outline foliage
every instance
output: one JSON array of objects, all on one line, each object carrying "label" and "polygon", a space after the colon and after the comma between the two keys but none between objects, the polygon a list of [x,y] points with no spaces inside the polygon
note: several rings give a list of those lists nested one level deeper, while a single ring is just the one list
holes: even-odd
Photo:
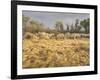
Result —
[{"label": "foliage", "polygon": [[63,22],[61,21],[57,21],[55,25],[55,29],[58,31],[63,32],[64,30]]},{"label": "foliage", "polygon": [[80,24],[83,28],[84,26],[85,32],[85,33],[89,33],[90,21],[89,17],[88,19],[85,19],[80,22]]},{"label": "foliage", "polygon": [[23,15],[22,18],[22,26],[25,27],[27,22],[29,21],[30,17],[26,16]]},{"label": "foliage", "polygon": [[[88,19],[86,19],[79,21],[79,19],[76,19],[74,24],[72,23],[71,25],[67,24],[66,25],[66,29],[63,28],[65,27],[63,21],[62,20],[58,21],[55,22],[55,27],[54,25],[53,29],[51,29],[45,26],[46,25],[40,22],[30,18],[31,17],[25,16],[23,15],[22,19],[23,29],[23,33],[27,32],[36,33],[41,32],[54,33],[56,35],[59,33],[64,33],[68,32],[73,33],[84,33],[82,32],[86,33],[90,33],[89,32],[90,23],[89,25],[90,21],[88,17]],[[83,29],[86,31],[82,31],[82,27]]]},{"label": "foliage", "polygon": [[69,32],[70,30],[69,26],[70,27],[67,23],[66,27],[67,25],[66,32]]}]

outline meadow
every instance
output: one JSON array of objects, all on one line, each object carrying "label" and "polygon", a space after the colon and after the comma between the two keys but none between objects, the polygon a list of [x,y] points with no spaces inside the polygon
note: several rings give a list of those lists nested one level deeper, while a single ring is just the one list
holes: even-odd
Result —
[{"label": "meadow", "polygon": [[65,34],[63,37],[58,35],[57,37],[57,35],[52,37],[46,37],[46,34],[41,36],[36,34],[31,33],[27,33],[24,35],[23,42],[23,46],[22,61],[23,59],[22,63],[22,67],[26,69],[27,68],[38,68],[55,67],[61,67],[82,66],[89,66],[90,63],[89,58],[89,38],[86,37],[86,34],[84,38],[82,35],[77,34],[76,37],[71,36],[74,34],[69,34],[69,37],[65,38]]},{"label": "meadow", "polygon": [[[90,56],[89,52],[90,46],[89,48],[90,42],[89,44],[90,35],[89,37],[90,31],[90,21],[89,14],[82,14],[62,13],[56,12],[58,13],[50,12],[39,12],[23,11],[22,22],[22,38],[23,36],[22,43],[22,67],[26,69],[29,68],[40,68],[59,67],[64,67],[83,66],[89,66],[90,64]],[[70,24],[69,22],[70,19]],[[31,16],[30,14],[31,12]],[[44,15],[41,15],[42,14]],[[58,19],[59,18],[61,19]]]}]

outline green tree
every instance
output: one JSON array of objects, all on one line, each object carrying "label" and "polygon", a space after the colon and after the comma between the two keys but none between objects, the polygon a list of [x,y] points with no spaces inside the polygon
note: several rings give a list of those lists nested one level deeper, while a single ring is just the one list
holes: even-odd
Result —
[{"label": "green tree", "polygon": [[89,33],[90,20],[89,18],[87,19],[85,19],[80,22],[80,25],[85,29],[85,33]]},{"label": "green tree", "polygon": [[89,33],[90,27],[90,19],[88,18],[86,23],[87,29],[87,33]]}]

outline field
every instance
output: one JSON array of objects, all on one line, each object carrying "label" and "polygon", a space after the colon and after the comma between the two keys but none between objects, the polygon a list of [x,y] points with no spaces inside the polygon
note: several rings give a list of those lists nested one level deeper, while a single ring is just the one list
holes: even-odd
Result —
[{"label": "field", "polygon": [[44,39],[28,38],[24,38],[23,41],[23,46],[22,61],[23,59],[22,64],[23,68],[36,68],[53,67],[66,67],[71,66],[69,67],[74,66],[86,66],[90,64],[89,57],[89,38],[81,38],[69,39],[71,38],[65,39]]}]

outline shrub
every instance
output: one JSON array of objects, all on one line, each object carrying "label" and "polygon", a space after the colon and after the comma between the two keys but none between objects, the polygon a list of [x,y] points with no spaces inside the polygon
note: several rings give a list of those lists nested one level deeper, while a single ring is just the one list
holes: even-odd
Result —
[{"label": "shrub", "polygon": [[57,35],[57,39],[64,39],[64,34],[62,33]]},{"label": "shrub", "polygon": [[33,38],[33,34],[28,32],[26,32],[24,36],[24,39],[32,39]]}]

